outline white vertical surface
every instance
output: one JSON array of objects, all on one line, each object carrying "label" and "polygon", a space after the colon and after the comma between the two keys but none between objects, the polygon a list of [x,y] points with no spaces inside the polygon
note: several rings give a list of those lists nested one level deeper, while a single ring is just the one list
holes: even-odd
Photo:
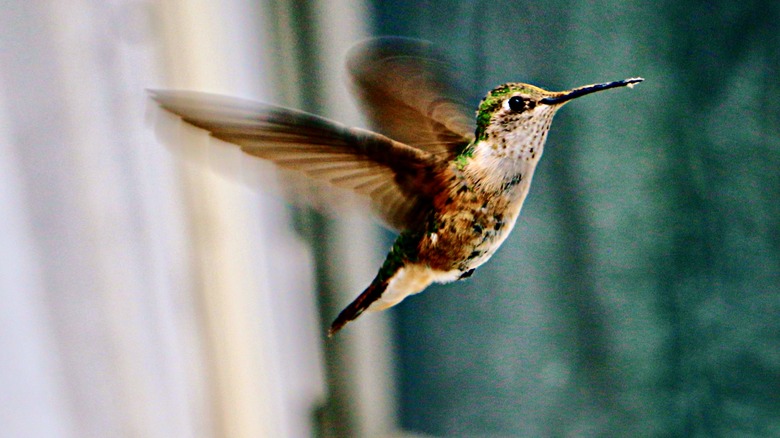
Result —
[{"label": "white vertical surface", "polygon": [[[46,312],[46,305],[41,282],[36,250],[28,220],[28,212],[20,188],[22,181],[8,124],[7,100],[2,94],[4,86],[0,77],[0,173],[3,182],[0,186],[0,209],[3,219],[0,228],[0,289],[0,331],[2,338],[0,354],[0,436],[72,436],[73,428],[67,415],[64,389],[55,372],[60,365],[55,352],[51,323]],[[35,421],[31,421],[32,414],[38,412],[47,413]]]},{"label": "white vertical surface", "polygon": [[[108,435],[191,436],[193,425],[181,409],[185,384],[177,378],[184,360],[172,346],[178,345],[176,332],[162,319],[164,308],[155,305],[156,285],[150,271],[147,230],[157,224],[146,223],[139,213],[143,196],[138,192],[135,159],[143,126],[143,97],[138,94],[138,79],[155,75],[153,65],[140,56],[129,71],[122,68],[128,47],[144,51],[145,41],[132,38],[147,11],[142,3],[63,2],[15,2],[0,10],[2,37],[2,89],[6,165],[15,167],[0,176],[15,205],[3,211],[2,234],[16,237],[3,252],[2,268],[13,276],[2,290],[13,325],[5,328],[1,341],[25,346],[29,353],[15,357],[22,363],[1,378],[4,384],[18,387],[28,403],[1,405],[3,422],[21,436],[104,436]],[[37,361],[29,352],[43,352]],[[13,269],[15,263],[26,269]]]},{"label": "white vertical surface", "polygon": [[[32,1],[6,3],[0,13],[0,288],[0,436],[48,437],[77,436],[209,437],[311,436],[311,411],[323,397],[319,335],[310,275],[310,256],[292,232],[281,200],[241,183],[242,155],[181,132],[181,137],[194,142],[184,158],[159,142],[153,130],[162,116],[149,104],[144,88],[187,87],[262,98],[272,78],[264,76],[264,16],[256,3],[248,0],[147,2],[130,0]],[[218,175],[227,170],[238,176],[234,180]]]}]

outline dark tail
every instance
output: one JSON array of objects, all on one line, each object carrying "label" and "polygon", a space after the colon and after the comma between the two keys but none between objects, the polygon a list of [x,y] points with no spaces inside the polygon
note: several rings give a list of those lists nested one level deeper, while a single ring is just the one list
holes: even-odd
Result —
[{"label": "dark tail", "polygon": [[420,235],[407,231],[400,234],[396,240],[381,268],[369,287],[364,291],[350,304],[341,312],[331,326],[328,332],[328,336],[331,337],[348,323],[358,317],[373,303],[380,298],[387,288],[391,279],[405,264],[408,260],[408,254],[416,248]]},{"label": "dark tail", "polygon": [[380,298],[387,287],[389,281],[379,281],[377,277],[368,288],[363,292],[350,304],[341,312],[332,324],[328,332],[328,337],[331,337],[348,323],[354,320],[358,317],[375,301]]}]

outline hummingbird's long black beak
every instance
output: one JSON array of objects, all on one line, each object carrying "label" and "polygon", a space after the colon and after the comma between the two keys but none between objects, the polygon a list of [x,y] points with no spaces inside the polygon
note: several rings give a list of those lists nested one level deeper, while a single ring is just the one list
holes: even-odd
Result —
[{"label": "hummingbird's long black beak", "polygon": [[577,98],[592,93],[612,88],[627,86],[632,87],[637,83],[641,82],[645,79],[637,77],[638,78],[631,78],[619,81],[589,85],[573,89],[558,96],[544,98],[540,100],[541,103],[549,105],[554,105],[563,103],[572,99]]}]

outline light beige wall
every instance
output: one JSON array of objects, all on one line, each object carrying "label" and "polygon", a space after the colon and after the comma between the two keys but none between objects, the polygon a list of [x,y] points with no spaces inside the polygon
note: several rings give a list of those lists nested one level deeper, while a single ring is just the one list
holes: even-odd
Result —
[{"label": "light beige wall", "polygon": [[[246,0],[91,1],[55,2],[31,0],[0,9],[0,284],[0,436],[55,436],[230,437],[305,436],[313,434],[312,411],[337,387],[347,390],[355,434],[373,437],[395,429],[391,356],[386,319],[377,316],[330,345],[322,344],[325,323],[318,315],[311,250],[292,229],[290,215],[272,177],[258,184],[250,158],[185,128],[150,104],[145,88],[188,88],[272,101],[295,98],[294,78],[278,74],[296,67],[270,65],[271,51],[300,44],[293,28],[270,24],[283,12],[290,15],[295,2],[257,2]],[[354,107],[343,107],[343,53],[364,31],[365,13],[355,1],[314,5],[325,88],[328,114],[349,123],[359,123]],[[344,305],[367,284],[382,258],[376,251],[376,227],[364,219],[351,219],[336,226],[349,240],[336,236],[340,255],[349,263],[338,275]],[[343,373],[326,372],[324,347],[340,358]]]}]

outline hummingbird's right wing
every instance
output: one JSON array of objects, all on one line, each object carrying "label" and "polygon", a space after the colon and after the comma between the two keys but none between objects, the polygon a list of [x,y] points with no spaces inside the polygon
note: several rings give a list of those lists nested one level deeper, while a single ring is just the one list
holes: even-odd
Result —
[{"label": "hummingbird's right wing", "polygon": [[437,160],[427,152],[398,142],[376,133],[357,128],[349,128],[336,122],[304,112],[240,99],[188,91],[156,90],[149,93],[165,109],[181,117],[184,121],[210,132],[214,137],[239,146],[244,152],[273,162],[281,167],[304,173],[313,178],[327,181],[339,187],[346,188],[369,198],[379,217],[392,227],[402,231],[421,221],[432,193],[423,190],[435,190],[435,183],[425,180],[434,173],[431,169],[439,164]]},{"label": "hummingbird's right wing", "polygon": [[350,52],[347,65],[355,86],[354,90],[373,128],[389,137],[429,152],[446,160],[452,159],[460,150],[473,140],[475,127],[475,113],[459,100],[460,95],[454,89],[455,82],[450,65],[431,43],[408,38],[385,37],[368,40],[354,47]]}]

